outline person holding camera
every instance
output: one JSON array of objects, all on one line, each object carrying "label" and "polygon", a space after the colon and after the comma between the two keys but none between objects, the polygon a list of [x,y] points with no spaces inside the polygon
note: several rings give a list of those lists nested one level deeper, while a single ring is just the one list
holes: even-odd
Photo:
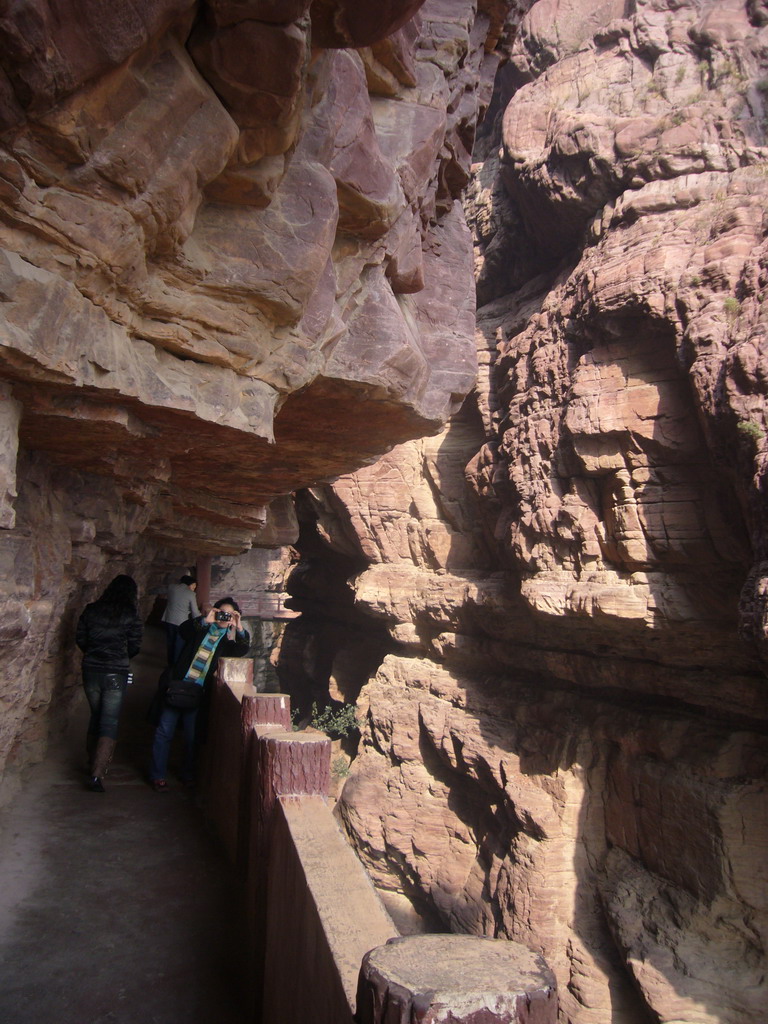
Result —
[{"label": "person holding camera", "polygon": [[214,677],[219,657],[244,657],[250,646],[250,634],[242,627],[240,607],[232,597],[220,599],[205,615],[184,622],[178,627],[183,647],[170,672],[164,671],[153,707],[156,726],[153,741],[150,774],[150,783],[157,793],[169,789],[166,778],[168,758],[173,737],[181,720],[184,736],[185,752],[181,778],[186,785],[194,784],[196,745],[199,734],[199,716],[204,713],[209,687],[205,684]]}]

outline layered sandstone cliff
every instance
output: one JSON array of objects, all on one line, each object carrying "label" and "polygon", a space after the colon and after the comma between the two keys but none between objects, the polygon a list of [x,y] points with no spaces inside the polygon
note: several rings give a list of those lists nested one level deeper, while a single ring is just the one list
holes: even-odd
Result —
[{"label": "layered sandstone cliff", "polygon": [[757,1024],[767,1017],[768,853],[766,618],[768,567],[765,526],[768,250],[765,243],[768,15],[761,5],[738,2],[605,2],[538,0],[521,27],[476,149],[466,206],[477,244],[479,386],[442,435],[400,446],[373,465],[312,493],[315,539],[297,595],[323,631],[324,566],[343,554],[354,567],[342,617],[360,635],[389,633],[390,648],[373,679],[341,639],[315,668],[316,685],[329,677],[334,695],[357,699],[363,734],[339,807],[350,836],[382,889],[406,893],[432,927],[509,936],[541,950],[558,975],[563,1019],[574,1024],[660,1021],[691,1024]]},{"label": "layered sandstone cliff", "polygon": [[[71,627],[78,612],[117,570],[136,574],[148,604],[159,583],[201,555],[238,556],[254,544],[273,549],[294,540],[298,531],[289,491],[359,467],[399,442],[439,428],[470,388],[475,375],[470,237],[458,197],[468,178],[474,124],[481,104],[479,66],[494,55],[499,16],[434,2],[426,18],[414,17],[421,0],[241,0],[117,0],[112,4],[26,0],[0,5],[0,546],[3,558],[0,765],[36,756],[76,677]],[[254,569],[251,586],[265,585],[263,573]]]},{"label": "layered sandstone cliff", "polygon": [[[767,859],[765,395],[767,5],[757,0],[387,0],[144,0],[106,5],[28,0],[0,5],[0,354],[1,762],[13,766],[37,757],[77,678],[71,636],[76,613],[114,571],[133,571],[149,595],[162,577],[203,553],[216,556],[214,583],[241,590],[280,587],[290,557],[278,547],[298,540],[301,556],[290,585],[301,616],[285,633],[283,679],[301,701],[357,699],[364,728],[339,809],[351,838],[381,888],[408,896],[430,927],[509,936],[543,952],[558,976],[564,1023],[756,1024],[766,1019]],[[470,160],[476,117],[490,104],[481,135]],[[459,408],[480,362],[478,389]],[[474,317],[472,235],[479,313]],[[293,510],[285,495],[307,488]]]}]

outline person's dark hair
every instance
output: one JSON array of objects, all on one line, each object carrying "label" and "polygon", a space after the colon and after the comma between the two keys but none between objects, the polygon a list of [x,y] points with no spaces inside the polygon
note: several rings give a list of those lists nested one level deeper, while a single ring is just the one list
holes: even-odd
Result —
[{"label": "person's dark hair", "polygon": [[221,608],[225,604],[230,605],[233,609],[239,613],[242,612],[237,602],[230,596],[223,598],[216,602],[215,602],[213,607],[217,609]]},{"label": "person's dark hair", "polygon": [[185,575],[180,578],[179,582],[188,586],[192,584],[197,583],[195,577],[190,575]]},{"label": "person's dark hair", "polygon": [[112,579],[96,602],[110,619],[118,619],[126,613],[136,613],[138,597],[137,584],[131,576],[121,573]]}]

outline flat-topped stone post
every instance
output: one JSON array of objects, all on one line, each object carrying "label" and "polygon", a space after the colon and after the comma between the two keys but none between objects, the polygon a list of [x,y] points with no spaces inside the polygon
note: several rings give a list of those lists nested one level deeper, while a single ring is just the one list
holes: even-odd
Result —
[{"label": "flat-topped stone post", "polygon": [[[257,696],[245,706],[245,718],[254,722],[250,730],[250,754],[247,764],[248,807],[244,809],[243,820],[245,846],[241,847],[247,883],[245,906],[248,921],[247,960],[252,976],[252,988],[255,1001],[253,1007],[255,1021],[271,1024],[262,1014],[261,997],[265,990],[265,939],[270,893],[274,886],[274,879],[270,877],[269,854],[273,841],[275,811],[280,797],[326,796],[329,790],[331,740],[316,730],[293,732],[290,726],[290,703],[286,695],[273,695],[273,704]],[[284,719],[287,715],[287,725],[273,724],[269,718]],[[253,719],[263,715],[261,723]],[[279,865],[274,868],[279,873],[281,869]]]},{"label": "flat-topped stone post", "polygon": [[272,725],[280,727],[287,731],[291,731],[291,719],[290,698],[287,694],[277,693],[252,693],[242,697],[242,726],[245,731],[260,725]]},{"label": "flat-topped stone post", "polygon": [[258,728],[271,727],[277,732],[291,729],[290,697],[286,694],[247,693],[242,696],[240,721],[242,760],[240,794],[238,864],[243,876],[247,877],[252,844],[251,823],[254,800],[254,789],[255,781],[254,762]]},{"label": "flat-topped stone post", "polygon": [[558,1007],[555,978],[542,957],[518,943],[476,936],[437,934],[395,938],[367,953],[361,965],[355,1020],[360,1024],[527,1024],[556,1024]]},{"label": "flat-topped stone post", "polygon": [[246,658],[229,658],[221,657],[213,682],[213,691],[208,717],[207,740],[203,747],[203,758],[201,774],[206,814],[215,826],[230,859],[234,862],[237,856],[239,828],[240,794],[242,775],[242,749],[240,725],[243,694],[252,693],[253,660]]}]

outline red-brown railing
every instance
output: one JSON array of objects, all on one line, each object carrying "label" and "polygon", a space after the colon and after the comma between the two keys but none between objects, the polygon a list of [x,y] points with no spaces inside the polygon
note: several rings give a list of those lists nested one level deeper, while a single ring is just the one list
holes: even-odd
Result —
[{"label": "red-brown railing", "polygon": [[517,943],[464,935],[422,935],[399,937],[360,861],[342,834],[328,804],[330,777],[330,740],[317,730],[292,731],[288,695],[255,693],[252,684],[253,662],[246,659],[221,659],[212,703],[203,776],[203,804],[243,882],[245,994],[255,1021],[261,1024],[354,1024],[450,1020],[456,1024],[556,1024],[557,1000],[553,976],[542,959]]}]

